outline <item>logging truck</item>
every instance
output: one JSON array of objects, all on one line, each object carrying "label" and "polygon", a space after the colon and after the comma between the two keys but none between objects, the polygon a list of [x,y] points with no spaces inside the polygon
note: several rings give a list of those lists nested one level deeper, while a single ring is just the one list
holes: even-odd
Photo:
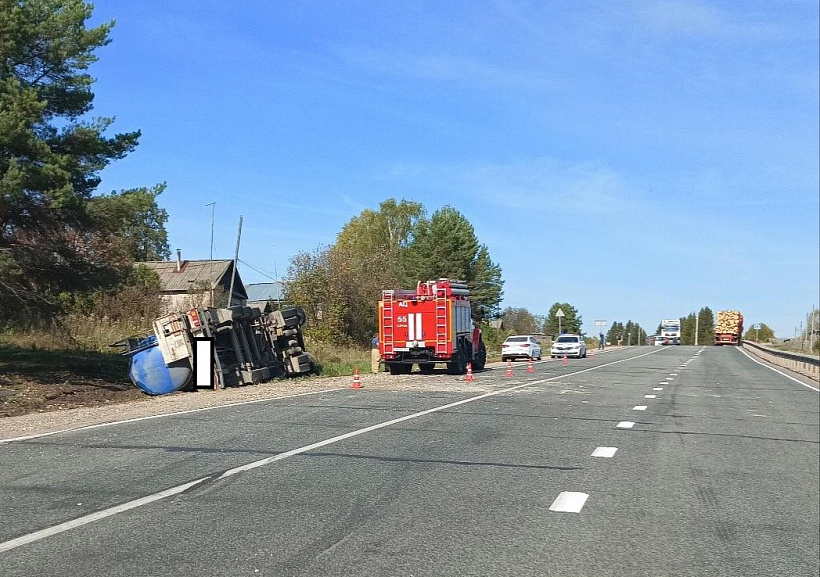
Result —
[{"label": "logging truck", "polygon": [[725,311],[718,311],[717,314],[715,328],[715,345],[737,345],[741,343],[743,328],[743,315],[738,311],[729,310]]},{"label": "logging truck", "polygon": [[474,370],[482,370],[486,362],[486,350],[480,329],[473,324],[469,288],[465,282],[442,278],[435,280],[417,282],[415,290],[383,290],[378,305],[379,329],[379,350],[383,363],[393,375],[410,373],[415,363],[423,374],[432,373],[436,364],[446,364],[449,374],[465,374],[469,362]]}]

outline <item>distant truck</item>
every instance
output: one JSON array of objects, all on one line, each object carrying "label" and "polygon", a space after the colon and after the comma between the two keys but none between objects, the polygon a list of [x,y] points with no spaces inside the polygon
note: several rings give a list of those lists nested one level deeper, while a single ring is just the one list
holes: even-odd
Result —
[{"label": "distant truck", "polygon": [[681,324],[679,319],[661,320],[661,327],[660,336],[663,344],[681,345]]},{"label": "distant truck", "polygon": [[384,290],[378,303],[379,327],[379,347],[382,360],[392,375],[411,373],[413,364],[417,364],[422,373],[431,373],[437,363],[446,363],[449,374],[465,374],[469,362],[474,370],[482,370],[486,362],[486,350],[480,329],[474,326],[471,313],[470,292],[465,282],[442,278],[435,280],[418,282],[415,290]]},{"label": "distant truck", "polygon": [[717,311],[715,330],[715,345],[737,345],[741,342],[743,330],[743,315],[738,311],[730,310],[724,311]]}]

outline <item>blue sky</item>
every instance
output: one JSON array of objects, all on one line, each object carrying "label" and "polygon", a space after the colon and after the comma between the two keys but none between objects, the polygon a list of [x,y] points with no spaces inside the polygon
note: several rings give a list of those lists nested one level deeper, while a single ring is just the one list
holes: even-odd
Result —
[{"label": "blue sky", "polygon": [[637,321],[652,332],[661,319],[684,316],[703,307],[742,310],[748,324],[762,321],[788,338],[820,297],[820,128],[818,3],[814,0],[719,2],[672,0],[563,2],[551,1],[320,1],[266,2],[97,0],[91,24],[116,19],[111,44],[97,51],[94,115],[116,117],[115,131],[143,130],[138,150],[104,170],[100,192],[168,183],[159,203],[169,212],[169,242],[190,260],[210,257],[211,202],[216,202],[215,257],[232,259],[240,214],[244,219],[240,256],[240,271],[246,284],[285,276],[291,256],[329,244],[349,219],[389,198],[420,201],[430,214],[447,203],[464,214],[503,271],[506,305],[544,315],[556,300],[576,306],[592,334],[595,320]]}]

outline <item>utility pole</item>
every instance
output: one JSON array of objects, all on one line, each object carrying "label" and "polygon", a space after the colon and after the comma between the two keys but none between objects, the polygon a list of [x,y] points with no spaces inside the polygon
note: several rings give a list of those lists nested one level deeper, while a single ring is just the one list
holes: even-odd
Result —
[{"label": "utility pole", "polygon": [[233,293],[234,283],[237,273],[238,257],[240,245],[243,218],[240,214],[238,234],[235,252],[235,257],[233,263],[233,268],[228,297],[228,307],[231,307]]},{"label": "utility pole", "polygon": [[696,315],[696,319],[694,345],[698,347],[698,342],[699,322],[699,315],[700,314]]},{"label": "utility pole", "polygon": [[214,220],[215,200],[214,202],[208,203],[204,206],[211,206],[211,227],[210,250],[209,276],[210,294],[209,307],[215,307],[214,300],[214,290],[213,267],[213,256],[214,234]]}]

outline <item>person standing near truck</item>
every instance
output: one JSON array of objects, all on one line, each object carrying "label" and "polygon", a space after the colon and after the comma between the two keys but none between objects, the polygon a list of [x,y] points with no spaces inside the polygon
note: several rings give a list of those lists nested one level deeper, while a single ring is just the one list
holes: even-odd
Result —
[{"label": "person standing near truck", "polygon": [[599,333],[599,350],[604,350],[605,346],[604,335],[601,331],[601,333]]},{"label": "person standing near truck", "polygon": [[378,374],[380,370],[380,365],[381,357],[379,349],[379,340],[377,332],[372,338],[371,361],[371,370],[373,374]]}]

